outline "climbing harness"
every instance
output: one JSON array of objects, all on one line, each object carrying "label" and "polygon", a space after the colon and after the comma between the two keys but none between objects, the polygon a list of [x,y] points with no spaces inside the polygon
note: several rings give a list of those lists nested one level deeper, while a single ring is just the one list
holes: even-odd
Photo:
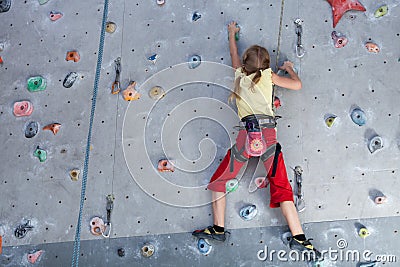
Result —
[{"label": "climbing harness", "polygon": [[119,57],[114,61],[115,65],[116,77],[114,83],[112,85],[112,89],[111,93],[114,94],[118,94],[120,91],[120,82],[121,64],[121,57]]},{"label": "climbing harness", "polygon": [[110,237],[111,229],[112,229],[111,220],[111,211],[112,213],[115,198],[112,193],[106,196],[107,200],[107,204],[106,206],[107,216],[107,221],[105,224],[106,229],[105,230],[102,234],[103,237],[108,238]]},{"label": "climbing harness", "polygon": [[96,72],[94,82],[92,102],[88,133],[86,148],[85,158],[83,171],[82,186],[81,190],[80,203],[79,213],[75,237],[73,250],[73,254],[71,266],[74,267],[79,267],[80,247],[80,239],[81,227],[83,212],[83,207],[85,199],[86,185],[87,183],[88,169],[90,153],[92,130],[96,105],[98,86],[100,77],[104,46],[105,32],[107,18],[108,12],[108,0],[104,0],[104,6],[99,46],[98,51],[98,56],[96,68]]},{"label": "climbing harness", "polygon": [[301,19],[297,18],[294,22],[296,26],[295,33],[296,31],[297,38],[296,51],[296,55],[298,58],[302,58],[304,56],[305,52],[305,50],[303,46],[301,41],[302,33],[302,23]]}]

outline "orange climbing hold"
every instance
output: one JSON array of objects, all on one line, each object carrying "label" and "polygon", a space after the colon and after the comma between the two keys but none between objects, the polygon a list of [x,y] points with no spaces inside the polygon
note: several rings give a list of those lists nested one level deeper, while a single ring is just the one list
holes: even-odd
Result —
[{"label": "orange climbing hold", "polygon": [[33,253],[27,255],[27,258],[30,263],[33,264],[36,262],[43,252],[43,250],[38,250],[40,251],[37,251]]},{"label": "orange climbing hold", "polygon": [[129,101],[136,100],[140,99],[141,96],[142,95],[135,90],[136,83],[135,81],[131,81],[128,87],[122,92],[124,100]]},{"label": "orange climbing hold", "polygon": [[370,42],[367,42],[365,45],[366,49],[367,47],[368,52],[377,53],[381,52],[380,51],[380,49],[378,45],[374,43]]},{"label": "orange climbing hold", "polygon": [[57,123],[52,123],[54,124],[50,124],[44,127],[43,126],[43,130],[51,130],[55,136],[57,134],[61,126],[61,124]]},{"label": "orange climbing hold", "polygon": [[90,230],[92,234],[98,236],[105,232],[106,227],[103,220],[99,217],[95,217],[91,219],[90,224],[91,229]]},{"label": "orange climbing hold", "polygon": [[164,159],[165,160],[160,160],[158,164],[158,171],[161,172],[174,172],[174,168],[173,164],[169,161]]},{"label": "orange climbing hold", "polygon": [[78,52],[76,51],[68,51],[66,57],[66,61],[71,61],[78,62],[80,60],[80,56]]}]

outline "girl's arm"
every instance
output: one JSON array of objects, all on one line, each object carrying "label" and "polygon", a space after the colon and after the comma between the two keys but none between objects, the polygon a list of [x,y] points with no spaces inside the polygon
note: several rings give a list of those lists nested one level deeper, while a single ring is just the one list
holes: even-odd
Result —
[{"label": "girl's arm", "polygon": [[283,65],[279,68],[282,70],[287,71],[290,77],[283,77],[278,75],[274,73],[272,73],[272,82],[276,85],[285,88],[295,90],[300,90],[302,86],[301,80],[300,79],[293,69],[293,63],[289,61],[285,61]]},{"label": "girl's arm", "polygon": [[239,56],[236,42],[235,38],[235,34],[240,31],[238,30],[240,29],[236,26],[236,22],[232,21],[234,22],[229,23],[228,26],[229,42],[230,54],[232,62],[232,66],[235,70],[240,67],[242,66],[241,61]]}]

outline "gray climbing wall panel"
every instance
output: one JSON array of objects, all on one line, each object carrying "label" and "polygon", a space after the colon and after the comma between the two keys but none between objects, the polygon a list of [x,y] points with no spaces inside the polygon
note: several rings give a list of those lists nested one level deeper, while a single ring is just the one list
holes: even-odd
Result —
[{"label": "gray climbing wall panel", "polygon": [[[186,233],[211,223],[210,191],[204,190],[208,180],[235,138],[235,108],[226,101],[233,79],[227,42],[226,24],[234,18],[241,27],[239,53],[256,42],[268,48],[275,69],[281,3],[277,1],[193,1],[186,3],[167,0],[163,6],[158,6],[155,1],[123,1],[110,3],[108,19],[118,24],[116,32],[106,34],[104,55],[94,123],[92,145],[82,231],[82,240],[98,240],[89,232],[89,222],[93,216],[106,217],[106,194],[114,193],[115,202],[112,218],[112,242],[125,242],[123,238],[141,236],[126,246],[134,251],[147,240],[164,246],[169,241],[159,234],[173,235],[184,251],[194,251],[194,245],[184,248],[190,238],[177,233]],[[369,221],[373,225],[398,224],[399,208],[398,186],[400,144],[398,70],[400,53],[399,42],[399,1],[387,1],[390,13],[377,19],[372,15],[382,3],[361,1],[367,12],[348,11],[334,29],[348,37],[349,43],[343,48],[335,48],[332,39],[332,11],[327,1],[318,1],[312,5],[299,1],[285,4],[283,15],[280,63],[286,59],[293,60],[303,82],[302,91],[276,90],[283,106],[276,112],[284,118],[279,120],[278,137],[282,144],[290,180],[294,183],[292,168],[299,164],[304,170],[304,194],[307,207],[300,217],[317,239],[322,235],[312,227],[328,233],[334,224],[340,225],[343,220],[377,218]],[[40,249],[42,244],[65,242],[59,245],[46,244],[45,251],[65,250],[73,239],[77,220],[82,173],[78,182],[70,180],[69,170],[83,168],[103,3],[99,1],[71,1],[67,4],[52,0],[43,5],[32,1],[13,1],[10,11],[0,14],[3,30],[0,34],[0,42],[5,45],[0,54],[4,62],[0,69],[1,84],[0,113],[0,139],[3,149],[0,179],[0,233],[8,255],[22,253],[27,245]],[[251,159],[247,170],[243,172],[239,190],[228,196],[226,227],[230,229],[252,228],[251,233],[256,234],[258,227],[270,232],[285,223],[279,210],[268,209],[269,193],[265,190],[248,193],[252,178],[264,175],[264,168]],[[142,99],[128,103],[121,96],[110,93],[115,76],[114,59],[122,57],[121,87],[126,88],[130,81],[135,81]],[[307,53],[300,59],[296,58],[294,50],[296,39],[294,21],[297,17],[303,20],[303,44]],[[35,108],[30,117],[14,117],[12,110],[15,101],[30,100]],[[238,215],[239,208],[248,203],[256,203],[260,213],[253,221],[245,222]],[[46,91],[28,92],[26,82],[28,78],[39,74],[47,80]],[[375,233],[379,244],[389,244],[388,253],[399,243],[396,229],[384,234]],[[359,127],[350,120],[350,110],[357,105],[367,114],[367,124]],[[29,218],[35,228],[22,239],[14,238],[14,229]],[[157,173],[157,161],[165,157],[172,159],[177,171],[172,173]],[[384,148],[371,154],[367,148],[368,140],[375,133],[382,136]],[[29,139],[24,136],[25,127],[31,120],[39,123],[39,134]],[[156,102],[148,96],[152,86],[161,86],[168,94]],[[196,53],[204,60],[198,68],[190,70],[185,62]],[[72,88],[63,88],[64,76],[73,71],[79,74]],[[388,197],[387,204],[375,205],[372,199],[377,189]],[[368,53],[363,45],[371,40],[382,48],[379,54]],[[235,244],[251,247],[251,241],[239,229]],[[37,146],[47,151],[47,160],[43,163],[32,155]],[[65,55],[72,50],[77,50],[81,58],[79,62],[65,61]],[[60,131],[56,134],[41,128],[52,123],[61,123]],[[328,129],[323,119],[329,113],[337,116],[334,125]],[[50,11],[62,11],[63,17],[56,21],[50,21]],[[95,262],[95,251],[86,256],[86,263]],[[215,255],[209,258],[215,265],[225,261]],[[249,258],[243,265],[256,265],[257,259]],[[195,10],[202,14],[199,20],[191,21]],[[154,64],[146,58],[155,54],[159,56]],[[27,262],[14,260],[9,266],[18,266]],[[86,242],[89,251],[100,243]],[[328,241],[320,239],[318,245],[329,246]],[[203,259],[197,258],[193,265],[201,264]],[[63,265],[70,264],[66,255]],[[344,227],[346,235],[351,228]],[[158,258],[162,262],[167,254]]]}]

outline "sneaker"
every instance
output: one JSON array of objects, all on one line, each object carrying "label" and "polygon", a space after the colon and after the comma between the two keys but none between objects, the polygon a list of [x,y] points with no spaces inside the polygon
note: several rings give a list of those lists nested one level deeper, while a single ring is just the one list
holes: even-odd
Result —
[{"label": "sneaker", "polygon": [[[292,250],[304,251],[308,251],[310,252],[309,256],[312,258],[309,260],[319,260],[319,261],[323,260],[321,253],[316,249],[314,247],[311,243],[311,242],[309,241],[313,239],[308,239],[304,241],[297,240],[296,238],[291,238],[289,245]],[[313,252],[315,253],[310,253]]]},{"label": "sneaker", "polygon": [[192,232],[192,235],[199,238],[212,239],[220,241],[222,241],[222,242],[226,240],[225,232],[218,232],[212,227],[214,226],[210,226],[204,229],[196,230]]}]

